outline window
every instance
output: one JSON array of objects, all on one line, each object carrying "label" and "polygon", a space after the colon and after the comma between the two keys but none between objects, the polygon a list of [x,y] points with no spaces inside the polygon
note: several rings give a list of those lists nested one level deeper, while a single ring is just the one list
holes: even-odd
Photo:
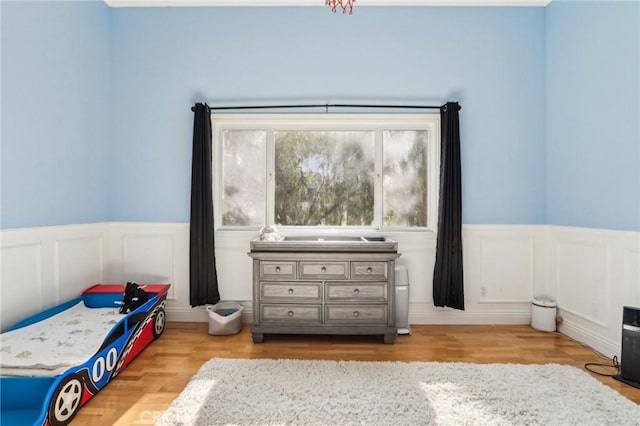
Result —
[{"label": "window", "polygon": [[265,224],[274,223],[284,227],[307,227],[424,230],[435,230],[439,157],[439,114],[277,114],[212,114],[214,146],[214,197],[216,208],[216,226],[229,229],[258,228]]},{"label": "window", "polygon": [[294,226],[372,226],[374,222],[374,197],[375,133],[370,131],[278,131],[274,132],[275,148],[275,196],[274,211],[275,223]]}]

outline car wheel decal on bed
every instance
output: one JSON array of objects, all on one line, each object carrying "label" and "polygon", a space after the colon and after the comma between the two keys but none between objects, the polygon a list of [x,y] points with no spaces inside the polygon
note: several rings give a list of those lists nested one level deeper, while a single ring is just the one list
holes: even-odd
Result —
[{"label": "car wheel decal on bed", "polygon": [[165,325],[166,321],[166,315],[165,310],[161,308],[156,312],[155,317],[153,332],[154,338],[157,338],[161,336],[164,330]]},{"label": "car wheel decal on bed", "polygon": [[67,425],[74,417],[80,407],[83,393],[83,384],[79,375],[72,375],[62,382],[54,394],[53,401],[50,407],[49,412],[50,423],[55,426]]},{"label": "car wheel decal on bed", "polygon": [[[161,311],[164,313],[165,300],[157,305],[150,315],[147,316],[143,322],[138,325],[135,331],[129,338],[124,349],[121,354],[118,361],[116,368],[113,373],[114,378],[117,375],[130,352],[134,345],[137,340],[151,320],[153,318]],[[155,335],[155,326],[153,329],[154,337],[159,337]]]}]

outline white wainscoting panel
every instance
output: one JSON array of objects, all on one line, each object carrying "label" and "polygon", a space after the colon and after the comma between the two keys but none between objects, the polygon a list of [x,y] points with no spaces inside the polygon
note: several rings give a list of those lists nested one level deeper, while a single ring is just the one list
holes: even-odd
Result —
[{"label": "white wainscoting panel", "polygon": [[547,235],[549,254],[549,288],[554,289],[553,294],[558,303],[558,311],[563,320],[559,327],[559,331],[591,347],[607,357],[620,356],[621,342],[622,306],[640,303],[640,234],[636,232],[617,231],[555,226],[548,226]]},{"label": "white wainscoting panel", "polygon": [[122,261],[123,271],[123,282],[133,281],[141,283],[173,283],[175,275],[175,259],[174,238],[169,234],[152,235],[142,234],[124,234],[122,239],[123,247],[123,257]]},{"label": "white wainscoting panel", "polygon": [[542,287],[541,281],[545,279],[544,252],[544,226],[498,225],[463,225],[463,256],[465,307],[464,311],[433,306],[433,269],[435,261],[436,240],[434,236],[404,242],[402,234],[391,234],[390,237],[398,240],[402,257],[397,260],[408,265],[410,277],[410,299],[409,320],[410,324],[529,324],[531,311],[530,305],[533,288],[537,286]]},{"label": "white wainscoting panel", "polygon": [[109,282],[123,283],[134,281],[140,284],[149,283],[167,283],[171,284],[167,297],[167,307],[168,319],[171,320],[171,309],[183,305],[188,307],[188,287],[189,279],[188,272],[189,268],[188,261],[189,252],[188,237],[189,225],[182,223],[111,223],[109,227],[110,253],[110,259],[107,278]]},{"label": "white wainscoting panel", "polygon": [[640,252],[637,247],[635,248],[622,248],[623,255],[622,260],[622,274],[621,280],[623,284],[624,290],[622,294],[624,302],[629,306],[640,308]]},{"label": "white wainscoting panel", "polygon": [[57,291],[59,303],[76,297],[91,284],[103,282],[104,258],[104,236],[100,235],[83,237],[59,239],[55,241],[54,250],[55,286]]},{"label": "white wainscoting panel", "polygon": [[[216,259],[219,288],[222,298],[226,300],[237,301],[251,302],[253,296],[252,287],[252,260],[247,254],[250,250],[250,241],[258,236],[253,233],[243,233],[239,236],[232,232],[216,232]],[[250,303],[247,303],[247,309],[251,309]]]},{"label": "white wainscoting panel", "polygon": [[[397,262],[408,267],[410,284],[409,323],[414,324],[529,324],[531,312],[531,297],[548,294],[558,302],[558,311],[563,320],[560,331],[608,356],[620,355],[622,306],[640,307],[640,233],[539,225],[463,225],[465,311],[433,307],[432,282],[436,242],[433,234],[402,232],[384,234],[398,241],[401,255]],[[107,223],[0,230],[1,279],[0,286],[0,322],[3,330],[18,320],[76,296],[85,288],[97,282],[118,283],[129,281],[171,283],[167,306],[168,320],[173,321],[208,321],[204,307],[191,308],[189,298],[189,225],[185,223]],[[245,306],[244,321],[250,323],[252,316],[252,265],[247,253],[257,232],[216,232],[216,261],[221,299],[236,301]]]},{"label": "white wainscoting panel", "polygon": [[609,307],[608,287],[606,282],[610,276],[609,265],[609,255],[610,249],[606,243],[600,244],[595,244],[589,241],[564,239],[557,244],[557,282],[559,283],[557,301],[565,311],[591,322],[595,325],[607,328],[606,320]]},{"label": "white wainscoting panel", "polygon": [[105,240],[107,229],[105,224],[77,225],[11,229],[0,230],[0,262],[2,271],[0,285],[0,327],[5,330],[21,319],[78,296],[87,287],[101,281],[106,249]]},{"label": "white wainscoting panel", "polygon": [[42,297],[42,244],[26,244],[24,245],[2,246],[2,268],[1,277],[2,283],[0,297],[2,308],[0,314],[0,322],[3,331],[24,317],[41,311],[44,305]]},{"label": "white wainscoting panel", "polygon": [[[527,324],[530,320],[530,295],[537,280],[544,279],[539,263],[544,257],[539,251],[545,247],[539,242],[544,235],[544,228],[536,226],[464,226],[464,238],[472,243],[465,247],[465,286],[467,311],[433,307],[432,282],[436,242],[433,234],[402,232],[384,234],[398,241],[401,255],[397,262],[408,267],[410,281],[410,300],[409,321],[414,324]],[[109,277],[116,282],[136,279],[142,282],[164,278],[173,285],[167,305],[168,319],[172,321],[207,321],[207,314],[202,307],[192,308],[189,303],[188,224],[156,224],[112,223],[110,227],[111,246],[116,248],[111,253],[112,266]],[[216,249],[216,265],[220,293],[223,300],[239,302],[245,306],[245,321],[250,322],[252,317],[252,262],[248,254],[251,240],[258,236],[256,232],[230,231],[219,231],[215,233]],[[479,294],[481,285],[494,297],[483,300]],[[482,247],[489,251],[482,256]],[[485,271],[482,279],[480,271]]]},{"label": "white wainscoting panel", "polygon": [[522,236],[524,237],[492,238],[483,237],[480,241],[480,278],[480,293],[479,303],[529,303],[532,298],[532,291],[534,284],[535,255],[534,250],[534,236]]},{"label": "white wainscoting panel", "polygon": [[[209,319],[203,306],[191,308],[189,294],[189,223],[111,223],[109,227],[110,264],[107,275],[109,282],[120,282],[135,281],[139,283],[170,283],[171,287],[168,294],[166,310],[168,321],[190,321],[203,322]],[[251,260],[247,255],[250,239],[257,237],[257,233],[235,232],[233,233],[216,233],[216,266],[220,293],[223,300],[236,301],[247,307],[245,320],[250,322],[251,292]]]},{"label": "white wainscoting panel", "polygon": [[[435,235],[431,234],[424,235],[418,238],[414,235],[397,233],[389,236],[398,242],[398,249],[401,255],[396,261],[396,264],[406,266],[409,276],[409,293],[411,306],[433,306],[432,280],[435,261],[436,243]],[[417,324],[418,318],[412,318],[410,309],[410,320]]]}]

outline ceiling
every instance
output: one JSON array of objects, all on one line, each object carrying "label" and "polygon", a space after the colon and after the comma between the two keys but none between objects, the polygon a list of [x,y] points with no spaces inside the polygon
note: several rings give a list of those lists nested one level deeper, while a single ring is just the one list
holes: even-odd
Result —
[{"label": "ceiling", "polygon": [[[114,7],[162,7],[225,6],[266,7],[289,6],[325,6],[324,0],[104,0],[107,5]],[[354,7],[369,6],[536,6],[541,7],[545,6],[551,2],[551,0],[355,0]]]}]

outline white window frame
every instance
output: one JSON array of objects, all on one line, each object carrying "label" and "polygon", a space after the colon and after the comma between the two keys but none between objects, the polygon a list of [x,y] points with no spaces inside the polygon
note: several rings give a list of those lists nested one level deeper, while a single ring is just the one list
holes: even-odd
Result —
[{"label": "white window frame", "polygon": [[[440,166],[440,113],[414,114],[336,114],[331,113],[319,114],[229,114],[211,113],[213,147],[212,151],[213,179],[213,194],[214,206],[222,206],[223,189],[222,162],[222,132],[226,130],[267,130],[267,178],[264,190],[266,194],[265,216],[267,224],[273,224],[274,218],[275,192],[274,169],[275,150],[274,131],[315,131],[348,130],[375,131],[374,210],[374,224],[369,227],[281,226],[279,229],[319,233],[323,231],[410,231],[422,231],[435,232],[437,228],[438,202]],[[382,182],[383,147],[381,138],[383,130],[426,130],[428,135],[427,146],[427,227],[384,227],[381,202],[383,193]],[[217,230],[258,230],[261,226],[222,226],[222,209],[214,207],[214,222]]]}]

